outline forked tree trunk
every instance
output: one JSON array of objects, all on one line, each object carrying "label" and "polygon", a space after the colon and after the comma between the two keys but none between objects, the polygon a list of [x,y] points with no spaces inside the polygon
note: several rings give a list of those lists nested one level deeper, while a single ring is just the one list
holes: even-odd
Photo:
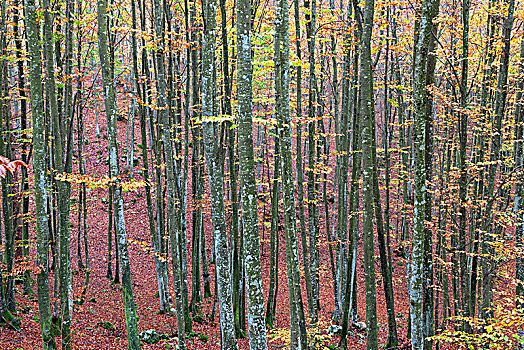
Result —
[{"label": "forked tree trunk", "polygon": [[230,261],[224,207],[223,174],[223,166],[221,162],[222,157],[220,153],[222,148],[219,142],[219,126],[215,119],[217,109],[216,103],[215,78],[216,73],[214,48],[216,33],[216,0],[205,0],[203,4],[203,12],[205,23],[202,50],[202,104],[203,138],[209,181],[212,219],[215,249],[216,283],[218,287],[220,314],[220,321],[222,349],[238,349],[234,328],[234,322],[232,306],[232,294],[230,276]]}]

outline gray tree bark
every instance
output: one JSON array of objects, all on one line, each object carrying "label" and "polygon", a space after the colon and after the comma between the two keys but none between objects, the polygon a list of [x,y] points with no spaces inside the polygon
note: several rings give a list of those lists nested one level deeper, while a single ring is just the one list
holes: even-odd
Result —
[{"label": "gray tree bark", "polygon": [[106,11],[107,5],[105,0],[97,0],[97,7],[98,37],[99,54],[101,63],[105,108],[106,112],[110,177],[112,178],[114,191],[113,196],[113,204],[115,215],[115,234],[118,241],[117,247],[119,255],[120,266],[122,277],[122,289],[124,300],[126,321],[128,340],[128,347],[130,350],[141,349],[141,344],[138,335],[138,329],[136,311],[136,307],[133,294],[127,242],[124,212],[124,203],[119,179],[120,173],[118,160],[117,135],[117,117],[116,94],[110,66],[108,51],[108,34],[107,15]]},{"label": "gray tree bark", "polygon": [[226,226],[224,206],[223,175],[223,166],[221,160],[221,148],[218,135],[219,125],[216,119],[217,110],[216,101],[216,90],[215,78],[216,72],[214,47],[216,34],[216,0],[207,0],[203,2],[204,30],[202,49],[202,114],[204,147],[209,180],[211,207],[215,249],[216,282],[218,287],[222,349],[238,349],[234,328],[234,322],[232,306],[232,298],[230,264],[228,241]]},{"label": "gray tree bark", "polygon": [[430,41],[435,13],[433,3],[439,0],[424,0],[419,10],[421,15],[415,36],[415,43],[413,83],[414,118],[413,144],[414,160],[414,196],[413,233],[409,282],[410,286],[409,292],[412,345],[413,350],[424,349],[424,333],[423,310],[424,244],[426,232],[425,224],[426,214],[426,107],[427,94],[426,89],[426,81],[427,63]]},{"label": "gray tree bark", "polygon": [[237,64],[238,68],[237,81],[238,116],[238,137],[239,165],[244,243],[243,255],[245,267],[250,350],[267,350],[267,343],[264,316],[264,304],[262,284],[262,276],[260,258],[260,246],[258,224],[258,212],[252,132],[253,127],[252,116],[252,73],[253,69],[251,61],[251,0],[238,0],[237,5]]},{"label": "gray tree bark", "polygon": [[[73,302],[72,279],[70,259],[70,234],[69,230],[70,198],[71,186],[69,182],[57,180],[58,224],[59,235],[60,273],[60,297],[61,319],[62,349],[71,349],[71,335],[70,331]],[[64,147],[66,138],[65,129],[63,126],[65,120],[69,120],[69,116],[59,115],[63,109],[58,107],[56,92],[54,63],[53,59],[46,59],[46,66],[47,73],[46,84],[46,93],[50,107],[54,141],[54,166],[58,175],[69,171],[65,168],[68,156]],[[51,6],[48,0],[43,1],[44,11],[44,32],[45,42],[44,46],[47,58],[54,57],[53,42],[53,19]]]},{"label": "gray tree bark", "polygon": [[290,82],[289,73],[289,7],[287,0],[281,0],[277,3],[275,23],[274,55],[275,73],[275,90],[276,96],[275,111],[279,136],[282,165],[282,185],[283,199],[284,225],[286,244],[286,259],[288,283],[291,343],[290,341],[290,349],[307,349],[307,335],[306,331],[301,289],[296,224],[296,211],[291,150],[292,148],[290,112],[289,87]]},{"label": "gray tree bark", "polygon": [[37,8],[34,0],[26,0],[25,5],[27,40],[29,58],[28,63],[30,72],[31,104],[33,123],[34,165],[36,226],[37,236],[37,263],[39,267],[37,275],[39,316],[42,341],[42,349],[47,350],[56,349],[56,343],[51,329],[52,327],[48,279],[49,265],[49,233],[47,204],[48,196],[47,170],[46,163],[46,147],[44,117],[44,102],[42,88],[41,55],[41,48],[39,34],[39,27],[36,14]]},{"label": "gray tree bark", "polygon": [[361,100],[360,111],[363,120],[362,127],[362,160],[363,182],[363,242],[366,297],[367,349],[378,349],[377,319],[376,302],[375,270],[374,249],[374,230],[373,226],[374,210],[374,191],[373,178],[374,174],[373,153],[373,146],[375,115],[375,108],[373,92],[373,77],[371,47],[371,40],[373,28],[374,6],[374,0],[366,0],[364,10],[364,19],[361,46],[360,91]]}]

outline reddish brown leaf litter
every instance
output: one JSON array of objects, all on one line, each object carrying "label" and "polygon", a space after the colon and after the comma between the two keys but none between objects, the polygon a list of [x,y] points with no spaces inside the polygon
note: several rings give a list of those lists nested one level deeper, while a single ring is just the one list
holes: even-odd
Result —
[{"label": "reddish brown leaf litter", "polygon": [[[121,291],[119,285],[114,285],[106,278],[107,264],[107,189],[95,188],[88,191],[88,238],[91,274],[85,302],[74,306],[72,326],[72,349],[127,349],[125,321]],[[154,261],[152,257],[144,189],[138,191],[125,193],[125,212],[134,295],[139,319],[139,331],[154,329],[159,333],[174,337],[152,345],[143,344],[143,349],[163,349],[176,348],[176,318],[174,314],[158,315],[159,306]],[[18,284],[16,297],[18,317],[22,319],[21,331],[17,332],[0,327],[0,349],[11,350],[41,349],[41,344],[36,295],[25,296],[21,294],[22,286]],[[332,276],[330,269],[327,237],[322,236],[319,248],[321,252],[320,285],[320,324],[315,332],[318,344],[325,348],[329,344],[337,345],[338,337],[328,335],[331,314],[334,310]],[[278,279],[279,287],[274,330],[267,332],[270,349],[285,348],[285,330],[289,330],[288,299],[284,237],[280,241],[280,250]],[[99,177],[106,175],[107,140],[103,137],[106,130],[102,127],[102,137],[96,138],[93,115],[87,121],[86,137],[90,142],[84,147],[88,176]],[[188,349],[220,349],[220,336],[217,311],[214,321],[206,320],[212,310],[213,298],[208,298],[202,304],[206,324],[193,323],[193,337],[187,339]],[[399,336],[403,346],[410,343],[406,340],[408,305],[404,261],[395,256],[393,279]],[[75,204],[71,212],[71,255],[73,272],[74,300],[80,296],[84,281],[84,272],[78,271],[77,238],[78,230],[77,209]],[[387,339],[387,319],[377,253],[377,297],[380,344],[384,344]],[[266,299],[269,282],[269,233],[260,231],[263,246],[262,265]],[[364,275],[359,256],[358,271],[358,312],[360,320],[365,320]],[[348,345],[350,349],[365,349],[365,332],[351,329]],[[209,260],[212,245],[209,209],[205,208],[206,246]],[[120,157],[122,157],[126,142],[126,122],[119,122]],[[191,290],[191,246],[188,237],[188,285]],[[31,235],[32,245],[31,249],[32,261],[35,262],[35,232],[32,226]],[[268,205],[267,201],[260,201],[260,227],[264,226],[263,207]],[[247,339],[239,339],[239,349],[249,349]],[[190,210],[188,210],[188,221],[187,237],[191,236]],[[307,312],[305,285],[303,280],[303,301]],[[53,271],[50,275],[50,290],[52,294],[54,275]],[[73,185],[72,196],[77,196],[78,185]],[[99,119],[101,126],[106,120],[101,113]],[[191,208],[191,193],[188,193],[188,208]],[[210,272],[213,282],[214,266],[210,264]],[[173,296],[172,278],[170,275],[170,289]],[[140,135],[138,124],[134,135]],[[115,327],[104,327],[104,323],[109,323]],[[125,168],[125,161],[121,162],[121,169]],[[82,259],[86,258],[82,247]],[[325,236],[325,227],[320,230]],[[141,153],[135,153],[140,160]],[[266,215],[270,214],[266,207]]]}]

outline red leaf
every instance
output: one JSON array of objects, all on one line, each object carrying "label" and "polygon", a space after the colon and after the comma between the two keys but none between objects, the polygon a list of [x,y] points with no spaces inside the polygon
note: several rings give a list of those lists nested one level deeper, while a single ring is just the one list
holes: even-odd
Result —
[{"label": "red leaf", "polygon": [[0,155],[0,162],[2,163],[6,163],[6,164],[10,162],[10,161],[9,159],[5,157]]},{"label": "red leaf", "polygon": [[16,165],[15,165],[11,162],[8,163],[4,165],[7,170],[13,175],[16,170]]},{"label": "red leaf", "polygon": [[26,168],[29,166],[24,162],[20,160],[14,160],[16,161],[12,161],[11,164],[13,164],[16,170],[17,168],[18,170],[18,167],[22,166]]}]

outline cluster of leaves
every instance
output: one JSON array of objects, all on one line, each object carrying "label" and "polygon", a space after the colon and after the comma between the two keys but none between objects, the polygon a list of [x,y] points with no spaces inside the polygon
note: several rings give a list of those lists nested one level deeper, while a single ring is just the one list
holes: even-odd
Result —
[{"label": "cluster of leaves", "polygon": [[494,317],[488,321],[478,318],[466,318],[457,316],[450,319],[457,325],[467,323],[471,325],[473,332],[467,332],[460,330],[447,329],[431,338],[437,342],[451,344],[458,348],[469,349],[475,349],[480,348],[504,350],[516,349],[524,345],[524,338],[523,334],[524,328],[524,316],[521,310],[514,308],[514,298],[508,298],[497,303],[494,312]]},{"label": "cluster of leaves", "polygon": [[[316,325],[308,327],[308,336],[309,344],[313,347],[317,349],[331,349],[333,345],[332,344],[334,339],[338,339],[338,335],[332,334],[328,331],[331,325],[330,320],[322,316],[321,316],[318,321]],[[289,346],[290,342],[290,328],[274,328],[268,331],[269,342],[278,342],[284,344],[284,346]]]},{"label": "cluster of leaves", "polygon": [[95,177],[88,175],[76,174],[62,173],[55,176],[56,180],[69,182],[73,184],[80,184],[84,183],[90,188],[107,188],[110,186],[118,184],[122,188],[124,192],[131,191],[137,192],[142,187],[146,186],[146,181],[142,180],[138,180],[132,179],[124,181],[119,182],[117,178],[111,178],[107,175],[102,177]]},{"label": "cluster of leaves", "polygon": [[162,262],[166,262],[170,259],[163,254],[158,252],[155,252],[154,249],[149,242],[142,241],[128,238],[128,242],[132,244],[137,245],[141,250],[145,252],[151,256],[155,256],[158,260]]}]

